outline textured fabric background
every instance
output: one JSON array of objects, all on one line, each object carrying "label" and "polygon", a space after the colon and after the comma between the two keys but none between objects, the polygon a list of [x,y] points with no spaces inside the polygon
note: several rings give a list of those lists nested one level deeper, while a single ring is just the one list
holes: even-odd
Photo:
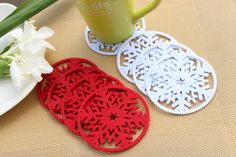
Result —
[{"label": "textured fabric background", "polygon": [[[236,85],[236,0],[163,0],[161,6],[149,15],[145,17],[148,30],[156,30],[165,32],[173,36],[180,42],[185,44],[193,49],[201,56],[207,59],[213,66],[217,73],[219,83],[217,93],[213,101],[205,108],[201,111],[191,115],[185,116],[176,116],[165,113],[161,111],[156,107],[144,96],[148,103],[151,114],[151,124],[148,132],[144,139],[134,147],[122,153],[113,154],[103,153],[90,148],[82,139],[74,135],[64,126],[59,124],[39,102],[34,91],[21,103],[12,110],[0,118],[0,157],[26,157],[30,156],[39,157],[112,157],[116,156],[127,157],[196,157],[236,157],[236,95],[235,91]],[[123,79],[116,68],[116,57],[107,57],[93,53],[86,45],[84,39],[84,30],[86,25],[83,20],[78,11],[71,0],[59,0],[58,3],[47,9],[34,18],[37,20],[37,26],[48,26],[52,28],[56,31],[56,35],[50,40],[57,48],[57,52],[48,52],[47,57],[51,63],[67,57],[81,57],[89,59],[94,62],[102,69],[109,74],[118,78],[126,85],[137,91],[137,88]],[[142,6],[148,2],[145,0],[138,0],[138,6]]]}]

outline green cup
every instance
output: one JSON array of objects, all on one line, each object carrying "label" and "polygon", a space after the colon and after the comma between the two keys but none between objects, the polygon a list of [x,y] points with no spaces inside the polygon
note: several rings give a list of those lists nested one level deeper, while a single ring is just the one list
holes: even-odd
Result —
[{"label": "green cup", "polygon": [[117,43],[123,41],[132,35],[135,30],[135,24],[145,15],[153,10],[157,7],[161,0],[154,0],[141,9],[136,11],[135,6],[135,0],[75,0],[78,7],[82,15],[90,29],[92,30],[96,38],[100,41],[106,43]]}]

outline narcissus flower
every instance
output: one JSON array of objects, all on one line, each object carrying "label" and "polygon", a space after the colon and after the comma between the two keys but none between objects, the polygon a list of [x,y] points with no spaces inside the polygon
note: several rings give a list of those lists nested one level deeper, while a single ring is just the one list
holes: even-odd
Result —
[{"label": "narcissus flower", "polygon": [[45,59],[45,52],[46,48],[50,49],[55,50],[54,46],[45,40],[54,35],[54,31],[47,27],[43,27],[37,31],[33,24],[27,21],[24,23],[24,28],[18,28],[10,32],[3,37],[8,40],[2,40],[2,44],[8,47],[6,51],[3,50],[7,48],[0,47],[3,51],[0,57],[1,65],[0,69],[4,70],[4,73],[1,74],[5,76],[10,76],[15,86],[19,89],[25,86],[29,79],[33,79],[36,81],[41,81],[42,79],[41,75],[44,73],[49,73],[53,71],[53,69]]}]

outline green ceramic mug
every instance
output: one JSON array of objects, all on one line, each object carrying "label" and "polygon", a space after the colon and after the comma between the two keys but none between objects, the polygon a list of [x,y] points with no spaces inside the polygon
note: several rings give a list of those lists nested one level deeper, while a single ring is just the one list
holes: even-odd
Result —
[{"label": "green ceramic mug", "polygon": [[122,41],[126,39],[131,36],[135,29],[135,25],[137,21],[157,7],[161,0],[153,0],[143,8],[139,10],[135,10],[135,0],[76,0],[76,3],[82,15],[89,27],[93,32],[96,38],[100,41],[107,43],[117,43]]}]

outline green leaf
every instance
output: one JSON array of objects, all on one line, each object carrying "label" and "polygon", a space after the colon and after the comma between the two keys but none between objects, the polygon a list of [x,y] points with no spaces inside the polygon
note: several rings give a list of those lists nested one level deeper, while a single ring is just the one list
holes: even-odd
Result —
[{"label": "green leaf", "polygon": [[30,18],[46,8],[54,3],[59,0],[27,0],[21,4],[16,10],[0,23],[0,37],[4,36],[7,33],[16,27],[23,23]]},{"label": "green leaf", "polygon": [[1,53],[0,51],[0,55],[8,51],[11,47],[11,45],[10,45],[6,47],[5,47]]},{"label": "green leaf", "polygon": [[6,77],[10,76],[10,66],[11,60],[7,58],[0,58],[0,77]]}]

